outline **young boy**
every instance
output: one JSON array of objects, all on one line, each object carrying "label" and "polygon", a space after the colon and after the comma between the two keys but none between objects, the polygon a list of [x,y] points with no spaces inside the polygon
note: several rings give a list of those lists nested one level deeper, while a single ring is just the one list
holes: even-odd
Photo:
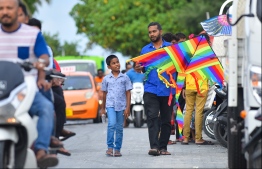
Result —
[{"label": "young boy", "polygon": [[[120,73],[120,65],[118,57],[114,55],[109,55],[106,59],[106,63],[109,69],[111,69],[111,73],[105,76],[102,82],[103,100],[102,104],[101,115],[107,113],[108,118],[107,139],[107,143],[108,149],[105,155],[118,157],[122,156],[120,150],[122,145],[123,135],[123,126],[124,118],[127,119],[130,114],[130,107],[131,95],[130,90],[132,90],[132,84],[128,76],[124,74]],[[116,135],[115,140],[114,135]]]}]

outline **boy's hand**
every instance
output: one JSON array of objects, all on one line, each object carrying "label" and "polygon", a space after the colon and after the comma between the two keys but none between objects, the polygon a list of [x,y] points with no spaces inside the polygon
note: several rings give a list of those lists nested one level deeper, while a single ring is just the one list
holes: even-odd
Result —
[{"label": "boy's hand", "polygon": [[107,114],[106,113],[105,109],[101,109],[101,113],[100,116],[102,116],[103,114]]},{"label": "boy's hand", "polygon": [[127,119],[129,117],[130,113],[129,109],[126,109],[124,112],[125,119]]}]

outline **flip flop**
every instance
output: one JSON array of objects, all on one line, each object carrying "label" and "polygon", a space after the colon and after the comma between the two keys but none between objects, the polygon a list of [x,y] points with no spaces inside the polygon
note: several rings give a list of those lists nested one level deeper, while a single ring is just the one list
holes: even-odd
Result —
[{"label": "flip flop", "polygon": [[171,155],[171,153],[164,149],[160,150],[160,155]]},{"label": "flip flop", "polygon": [[188,145],[190,143],[182,141],[181,140],[181,144],[184,145]]},{"label": "flip flop", "polygon": [[210,141],[205,141],[201,143],[194,143],[197,145],[213,145],[215,144]]},{"label": "flip flop", "polygon": [[64,150],[59,149],[58,151],[57,149],[57,153],[62,154],[67,156],[71,156],[71,153],[66,150],[63,148],[62,149]]},{"label": "flip flop", "polygon": [[115,157],[121,157],[122,155],[119,151],[115,151],[114,156]]}]

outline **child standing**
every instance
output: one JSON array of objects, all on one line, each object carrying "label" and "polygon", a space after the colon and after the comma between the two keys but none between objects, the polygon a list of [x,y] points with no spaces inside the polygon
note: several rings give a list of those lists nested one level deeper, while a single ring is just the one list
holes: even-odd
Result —
[{"label": "child standing", "polygon": [[[106,63],[109,69],[111,69],[111,73],[105,76],[102,82],[103,100],[102,104],[101,115],[107,113],[108,118],[107,137],[107,142],[108,150],[106,151],[106,155],[118,157],[122,156],[120,150],[122,145],[123,135],[123,126],[124,118],[126,119],[130,114],[130,107],[131,95],[130,90],[132,90],[132,84],[128,76],[124,74],[120,73],[120,65],[118,57],[114,55],[111,55],[106,58]],[[114,135],[116,136],[114,140]],[[114,154],[113,152],[114,149]]]}]

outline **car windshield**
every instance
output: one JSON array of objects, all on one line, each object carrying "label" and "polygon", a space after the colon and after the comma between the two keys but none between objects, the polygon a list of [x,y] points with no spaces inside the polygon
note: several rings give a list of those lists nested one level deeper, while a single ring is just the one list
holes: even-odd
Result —
[{"label": "car windshield", "polygon": [[92,84],[89,76],[67,76],[63,86],[63,90],[79,90],[92,89]]},{"label": "car windshield", "polygon": [[96,69],[93,63],[83,62],[85,63],[77,63],[71,62],[73,63],[59,63],[60,67],[67,67],[74,66],[75,68],[74,72],[75,71],[81,71],[90,72],[93,76],[97,73],[95,71]]}]

